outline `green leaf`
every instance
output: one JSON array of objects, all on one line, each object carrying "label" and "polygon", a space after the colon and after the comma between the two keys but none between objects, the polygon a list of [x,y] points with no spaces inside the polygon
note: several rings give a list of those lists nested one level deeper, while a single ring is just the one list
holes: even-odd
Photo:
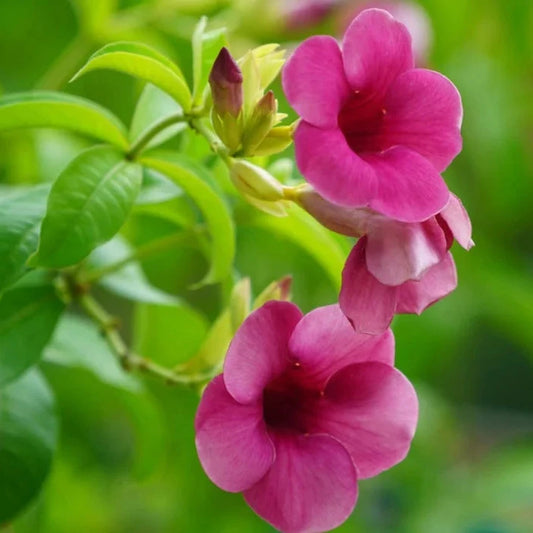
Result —
[{"label": "green leaf", "polygon": [[191,106],[191,95],[183,74],[176,64],[158,51],[141,43],[123,41],[106,45],[91,56],[85,66],[74,76],[73,81],[88,72],[101,69],[107,69],[122,72],[151,83],[164,91],[174,98],[187,112]]},{"label": "green leaf", "polygon": [[38,186],[21,190],[0,199],[0,258],[0,293],[24,274],[27,270],[26,262],[29,257],[37,248],[40,224],[46,210],[46,200],[49,190],[49,186]]},{"label": "green leaf", "polygon": [[[147,84],[144,89],[137,103],[130,130],[130,138],[133,144],[147,132],[170,117],[182,113],[181,106],[174,100],[165,93],[152,84]],[[165,129],[158,134],[146,145],[145,149],[152,148],[165,142],[186,128],[186,122],[180,122]]]},{"label": "green leaf", "polygon": [[[106,275],[99,280],[99,284],[111,292],[134,301],[164,305],[177,305],[181,301],[178,297],[167,293],[151,285],[145,275],[139,263],[135,261],[131,261],[118,270]],[[104,245],[94,250],[89,259],[89,263],[92,268],[99,269],[120,261],[130,256],[133,252],[133,248],[122,237],[118,235]]]},{"label": "green leaf", "polygon": [[215,59],[222,47],[227,46],[227,33],[225,28],[218,29],[206,32],[207,21],[207,17],[202,17],[194,32],[192,41],[193,57],[193,103],[200,106],[203,102],[204,94],[208,81],[209,75]]},{"label": "green leaf", "polygon": [[142,179],[142,170],[140,165],[124,160],[123,154],[111,147],[101,146],[84,151],[68,165],[54,184],[50,193],[46,215],[43,221],[38,252],[30,260],[32,266],[40,266],[52,268],[60,268],[75,264],[83,259],[97,246],[108,240],[115,235],[123,224],[132,206],[139,191]]},{"label": "green leaf", "polygon": [[89,136],[114,145],[122,149],[128,149],[126,130],[122,123],[108,110],[84,98],[56,92],[40,91],[31,92],[11,94],[0,98],[0,131],[22,128],[34,128],[38,127],[66,129]]},{"label": "green leaf", "polygon": [[18,380],[0,389],[0,525],[14,518],[38,493],[50,469],[53,454],[57,444],[58,424],[52,392],[40,374],[32,370]]},{"label": "green leaf", "polygon": [[235,232],[232,218],[225,203],[216,193],[199,175],[196,168],[185,159],[172,154],[158,152],[157,157],[143,158],[142,163],[168,177],[187,193],[195,202],[203,213],[211,234],[211,266],[203,280],[199,282],[197,286],[221,281],[231,273],[235,252]]},{"label": "green leaf", "polygon": [[143,389],[142,384],[131,375],[126,373],[119,365],[115,356],[112,352],[96,326],[91,321],[74,315],[66,314],[61,319],[50,343],[46,348],[43,355],[44,361],[63,366],[81,368],[90,372],[103,382],[110,385],[133,392],[138,392]]},{"label": "green leaf", "polygon": [[328,275],[336,288],[340,288],[342,270],[348,253],[350,249],[350,245],[348,239],[337,240],[333,233],[326,229],[313,218],[296,205],[290,203],[287,207],[288,216],[283,218],[266,216],[257,211],[250,212],[250,217],[242,221],[243,225],[258,227],[277,233],[289,239],[308,253],[324,270]]},{"label": "green leaf", "polygon": [[39,360],[42,352],[52,335],[58,319],[64,308],[64,304],[60,301],[52,284],[37,284],[28,286],[17,286],[5,292],[0,301],[0,386],[16,378]]}]

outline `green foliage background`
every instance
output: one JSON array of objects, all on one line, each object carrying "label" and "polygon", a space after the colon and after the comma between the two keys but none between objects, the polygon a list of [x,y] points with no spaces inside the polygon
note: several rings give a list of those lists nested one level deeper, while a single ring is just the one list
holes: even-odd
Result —
[{"label": "green foliage background", "polygon": [[[472,218],[476,246],[470,253],[455,249],[460,281],[457,291],[419,317],[403,316],[396,319],[397,365],[418,387],[422,419],[409,456],[402,464],[372,480],[361,482],[359,503],[352,517],[337,531],[375,533],[525,533],[533,530],[533,246],[532,231],[533,193],[533,3],[527,0],[421,0],[430,17],[435,35],[429,65],[449,76],[460,89],[464,104],[464,150],[445,174],[451,189],[461,197]],[[86,354],[106,352],[99,338],[61,336],[61,327],[41,366],[55,393],[61,422],[59,445],[50,476],[38,500],[6,530],[19,533],[124,532],[265,532],[273,530],[254,515],[238,495],[224,493],[211,484],[199,466],[194,447],[193,419],[199,396],[194,392],[131,379],[105,358],[88,363]],[[251,46],[275,41],[290,46],[308,34],[334,30],[331,21],[295,35],[269,23],[272,2],[199,0],[45,0],[1,0],[0,5],[0,85],[5,93],[41,88],[58,89],[89,98],[112,109],[128,125],[142,85],[120,74],[95,72],[67,86],[66,82],[94,50],[113,40],[127,39],[148,42],[176,60],[187,76],[191,77],[190,36],[199,15],[210,15],[214,25],[228,24],[233,52],[238,56]],[[129,338],[142,354],[169,366],[186,360],[197,351],[209,327],[228,300],[228,284],[190,289],[208,271],[204,256],[192,240],[181,247],[147,257],[141,264],[151,285],[180,298],[181,305],[135,304],[103,290],[99,296],[122,321]],[[331,236],[337,247],[322,248],[307,230],[284,230],[290,221],[261,216],[242,204],[233,210],[237,226],[236,272],[251,279],[255,295],[274,279],[292,273],[294,300],[304,311],[336,300],[340,253],[349,249],[349,242]],[[0,133],[0,186],[51,182],[87,141],[55,130]],[[122,232],[133,246],[170,233],[178,226],[190,229],[197,217],[191,204],[180,196],[171,205],[138,207]],[[169,144],[213,165],[204,141],[184,133]],[[289,111],[278,82],[275,89],[282,111]]]}]

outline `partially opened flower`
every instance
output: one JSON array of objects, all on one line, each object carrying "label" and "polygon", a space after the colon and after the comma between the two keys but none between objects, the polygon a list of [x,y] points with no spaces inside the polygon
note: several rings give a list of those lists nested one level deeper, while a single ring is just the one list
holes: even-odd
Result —
[{"label": "partially opened flower", "polygon": [[348,517],[356,503],[358,479],[371,477],[401,461],[407,453],[416,427],[418,405],[414,389],[404,376],[393,367],[394,340],[390,330],[378,336],[356,334],[337,305],[319,308],[304,316],[295,305],[287,302],[269,302],[249,316],[235,335],[226,358],[223,375],[216,377],[206,388],[196,417],[197,449],[201,463],[211,480],[224,490],[243,493],[247,502],[258,514],[277,528],[287,533],[320,532],[336,527]]},{"label": "partially opened flower", "polygon": [[468,251],[473,245],[471,223],[465,208],[457,197],[451,193],[447,205],[437,215],[422,222],[408,223],[396,221],[368,209],[341,207],[325,200],[315,191],[307,187],[294,192],[294,199],[325,226],[339,233],[361,238],[350,254],[344,268],[339,304],[357,331],[372,334],[380,333],[387,329],[395,313],[420,313],[429,306],[453,291],[457,284],[457,275],[453,259],[448,251],[455,240]]},{"label": "partially opened flower", "polygon": [[342,278],[342,286],[339,298],[339,303],[343,311],[357,331],[372,334],[378,334],[387,329],[395,314],[420,314],[428,307],[451,293],[457,287],[457,277],[456,268],[452,256],[449,252],[437,263],[426,270],[419,279],[412,279],[395,286],[383,284],[368,271],[368,244],[367,237],[363,237],[351,251],[344,268]]},{"label": "partially opened flower", "polygon": [[302,118],[295,134],[296,161],[302,174],[325,198],[340,205],[356,207],[368,207],[394,219],[407,222],[422,221],[439,212],[447,204],[449,192],[440,174],[460,151],[462,143],[460,133],[462,109],[459,93],[447,78],[434,71],[415,68],[410,36],[406,28],[385,11],[376,9],[362,11],[345,32],[341,50],[334,38],[326,36],[313,36],[300,44],[283,69],[283,86],[289,102]]}]

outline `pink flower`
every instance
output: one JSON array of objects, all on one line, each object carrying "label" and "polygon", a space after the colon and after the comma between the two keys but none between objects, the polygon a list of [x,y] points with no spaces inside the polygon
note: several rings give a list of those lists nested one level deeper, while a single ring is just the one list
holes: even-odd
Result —
[{"label": "pink flower", "polygon": [[453,291],[457,284],[456,269],[449,250],[455,238],[463,248],[470,249],[473,245],[470,219],[460,200],[451,193],[448,203],[440,213],[422,222],[408,223],[395,221],[368,209],[344,208],[329,202],[309,188],[299,192],[296,200],[323,225],[339,233],[361,238],[350,254],[343,271],[343,281],[339,300],[340,306],[357,331],[370,334],[382,333],[389,325],[395,313],[420,313],[429,306]]},{"label": "pink flower", "polygon": [[418,406],[415,391],[406,378],[393,367],[394,339],[390,330],[376,337],[355,333],[337,305],[319,308],[304,316],[295,305],[287,302],[269,302],[249,316],[237,332],[227,353],[223,374],[215,378],[205,390],[196,417],[196,444],[202,466],[212,481],[224,490],[244,493],[245,500],[262,517],[275,527],[287,533],[320,532],[336,527],[349,516],[357,500],[357,480],[373,476],[401,461],[407,454],[416,426]]},{"label": "pink flower", "polygon": [[406,222],[422,221],[439,212],[447,204],[449,193],[440,174],[461,149],[460,125],[462,118],[462,109],[459,93],[449,80],[437,72],[414,68],[410,36],[406,28],[385,11],[371,8],[363,12],[354,20],[345,33],[341,50],[334,38],[326,36],[311,37],[300,45],[284,67],[283,84],[288,100],[302,118],[295,134],[296,161],[302,174],[324,198],[343,206],[368,207],[391,218]]},{"label": "pink flower", "polygon": [[372,334],[378,334],[387,329],[395,314],[420,314],[429,306],[451,293],[457,287],[457,275],[455,265],[451,253],[446,253],[443,259],[423,273],[419,280],[408,280],[397,286],[391,286],[382,283],[371,274],[367,267],[368,257],[367,237],[363,237],[352,250],[344,267],[342,278],[342,286],[339,298],[339,304],[356,331]]}]

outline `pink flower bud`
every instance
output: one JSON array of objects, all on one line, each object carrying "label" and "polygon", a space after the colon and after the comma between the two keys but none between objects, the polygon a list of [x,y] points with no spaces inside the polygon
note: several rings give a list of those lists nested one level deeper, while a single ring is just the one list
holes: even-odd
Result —
[{"label": "pink flower bud", "polygon": [[220,51],[213,65],[209,78],[213,99],[213,104],[216,112],[220,115],[228,113],[234,116],[238,115],[242,107],[243,101],[243,93],[242,89],[243,77],[240,69],[234,60],[227,48],[223,47]]}]

